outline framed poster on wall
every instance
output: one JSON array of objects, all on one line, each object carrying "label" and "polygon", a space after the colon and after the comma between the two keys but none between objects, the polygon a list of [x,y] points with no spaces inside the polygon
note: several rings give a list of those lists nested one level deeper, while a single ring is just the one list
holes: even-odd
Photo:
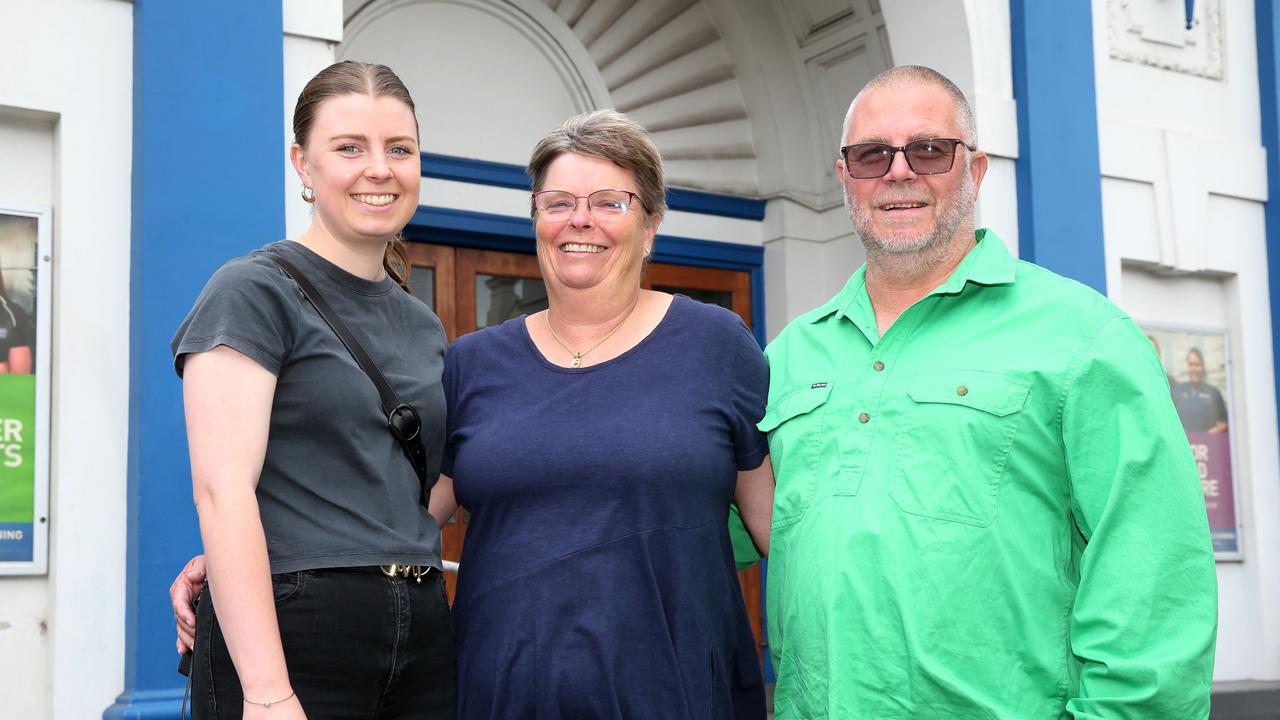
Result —
[{"label": "framed poster on wall", "polygon": [[49,378],[51,209],[10,206],[0,201],[0,575],[44,574],[47,570],[49,451]]},{"label": "framed poster on wall", "polygon": [[1200,477],[1216,557],[1220,560],[1240,560],[1242,555],[1235,475],[1234,430],[1231,409],[1231,365],[1227,332],[1222,329],[1141,323],[1156,350],[1168,379],[1173,402],[1187,436]]}]

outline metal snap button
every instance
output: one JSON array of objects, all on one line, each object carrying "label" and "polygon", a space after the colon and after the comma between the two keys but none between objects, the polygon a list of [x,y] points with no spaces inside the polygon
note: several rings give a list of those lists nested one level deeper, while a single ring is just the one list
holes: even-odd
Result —
[{"label": "metal snap button", "polygon": [[859,414],[858,418],[859,422],[864,424],[868,423],[870,419],[870,415],[864,412]]},{"label": "metal snap button", "polygon": [[962,385],[957,388],[956,392],[958,396],[963,396],[967,395],[969,391],[967,386]]},{"label": "metal snap button", "polygon": [[875,361],[873,365],[873,369],[878,372],[883,371],[885,366],[883,362],[879,361]]}]

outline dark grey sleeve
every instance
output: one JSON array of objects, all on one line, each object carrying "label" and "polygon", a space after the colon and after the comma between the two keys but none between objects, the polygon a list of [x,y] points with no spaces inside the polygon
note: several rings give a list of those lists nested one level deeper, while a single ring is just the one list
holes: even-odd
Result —
[{"label": "dark grey sleeve", "polygon": [[299,318],[299,297],[291,281],[268,259],[258,256],[247,256],[229,261],[212,276],[171,342],[176,372],[181,378],[186,355],[208,351],[220,345],[225,345],[251,358],[273,374],[277,375],[292,345]]}]

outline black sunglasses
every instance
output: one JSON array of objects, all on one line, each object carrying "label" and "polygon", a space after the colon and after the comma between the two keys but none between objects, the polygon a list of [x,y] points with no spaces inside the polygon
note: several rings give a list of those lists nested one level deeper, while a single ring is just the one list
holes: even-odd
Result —
[{"label": "black sunglasses", "polygon": [[926,175],[946,173],[952,168],[957,146],[962,145],[973,152],[977,148],[955,138],[928,138],[911,142],[903,146],[894,146],[884,143],[859,143],[840,147],[840,155],[851,178],[859,179],[873,179],[887,175],[896,152],[902,152],[912,172],[918,175]]}]

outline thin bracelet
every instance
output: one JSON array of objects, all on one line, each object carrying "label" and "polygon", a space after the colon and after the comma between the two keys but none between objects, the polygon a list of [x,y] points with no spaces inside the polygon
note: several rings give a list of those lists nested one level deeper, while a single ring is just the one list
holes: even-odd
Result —
[{"label": "thin bracelet", "polygon": [[263,702],[258,702],[250,700],[246,698],[241,698],[247,703],[262,706],[269,708],[273,705],[284,702],[295,696],[295,692],[291,691],[289,695],[279,700]]}]

